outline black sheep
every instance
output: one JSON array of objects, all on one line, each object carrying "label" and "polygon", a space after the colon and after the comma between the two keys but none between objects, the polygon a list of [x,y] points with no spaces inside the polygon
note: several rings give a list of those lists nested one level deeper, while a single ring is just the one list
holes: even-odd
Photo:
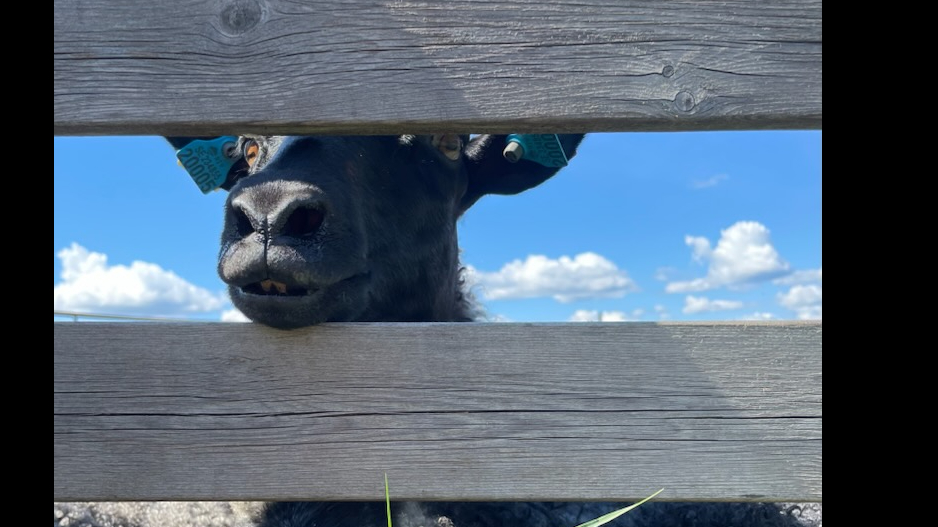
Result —
[{"label": "black sheep", "polygon": [[[241,137],[231,146],[235,161],[222,187],[229,189],[218,269],[236,307],[253,321],[280,328],[293,328],[334,321],[470,321],[474,314],[460,281],[456,224],[460,216],[485,194],[515,194],[543,183],[560,169],[527,159],[511,162],[503,154],[508,136],[439,134],[425,136]],[[558,135],[554,150],[573,158],[583,135]],[[192,138],[170,138],[177,148],[189,144]]]}]

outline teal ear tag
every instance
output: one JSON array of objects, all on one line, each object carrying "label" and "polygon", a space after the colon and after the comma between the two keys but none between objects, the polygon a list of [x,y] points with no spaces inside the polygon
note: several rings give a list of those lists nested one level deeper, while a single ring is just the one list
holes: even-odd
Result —
[{"label": "teal ear tag", "polygon": [[194,140],[176,152],[176,156],[180,165],[184,168],[202,192],[206,194],[221,187],[227,179],[228,172],[241,155],[236,150],[237,138],[233,136],[223,136],[210,140]]},{"label": "teal ear tag", "polygon": [[568,161],[557,134],[512,134],[507,136],[506,145],[503,154],[508,161],[515,162],[524,159],[535,162],[547,167],[563,167],[567,165]]}]

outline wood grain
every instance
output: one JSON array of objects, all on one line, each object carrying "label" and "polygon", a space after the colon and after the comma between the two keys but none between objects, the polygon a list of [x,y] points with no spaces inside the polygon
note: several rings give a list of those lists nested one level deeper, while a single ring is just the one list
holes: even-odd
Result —
[{"label": "wood grain", "polygon": [[72,323],[54,323],[54,501],[106,500],[383,499],[383,473],[389,474],[393,499],[438,500],[634,500],[665,486],[664,500],[820,501],[822,497],[822,327],[819,323],[657,324],[333,324],[286,332],[250,324]]},{"label": "wood grain", "polygon": [[275,0],[125,0],[54,0],[54,134],[117,134],[218,135],[241,132],[379,134],[387,133],[686,130],[820,128],[822,116],[822,0],[730,1],[559,0],[467,1],[354,0],[309,3]]}]

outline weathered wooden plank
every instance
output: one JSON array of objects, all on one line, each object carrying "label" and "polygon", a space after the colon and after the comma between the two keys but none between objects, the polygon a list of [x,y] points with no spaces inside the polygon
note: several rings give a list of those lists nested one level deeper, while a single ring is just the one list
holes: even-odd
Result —
[{"label": "weathered wooden plank", "polygon": [[633,500],[665,486],[667,500],[818,501],[822,499],[822,327],[819,323],[655,324],[337,324],[287,332],[254,325],[81,323],[54,323],[54,500],[287,499],[381,499],[385,472],[390,476],[396,499]]},{"label": "weathered wooden plank", "polygon": [[217,135],[234,132],[363,134],[441,131],[439,127],[466,132],[688,130],[790,128],[821,128],[822,0],[731,1],[563,0],[470,0],[466,1],[356,0],[305,3],[279,0],[54,1],[54,134],[174,134]]}]

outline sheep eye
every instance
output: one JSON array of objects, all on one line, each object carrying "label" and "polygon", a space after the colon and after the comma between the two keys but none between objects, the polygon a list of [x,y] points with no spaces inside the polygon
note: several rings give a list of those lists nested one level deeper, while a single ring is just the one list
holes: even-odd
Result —
[{"label": "sheep eye", "polygon": [[253,166],[257,159],[259,155],[259,146],[257,142],[253,139],[249,139],[244,142],[242,149],[243,155],[245,160],[249,166]]}]

